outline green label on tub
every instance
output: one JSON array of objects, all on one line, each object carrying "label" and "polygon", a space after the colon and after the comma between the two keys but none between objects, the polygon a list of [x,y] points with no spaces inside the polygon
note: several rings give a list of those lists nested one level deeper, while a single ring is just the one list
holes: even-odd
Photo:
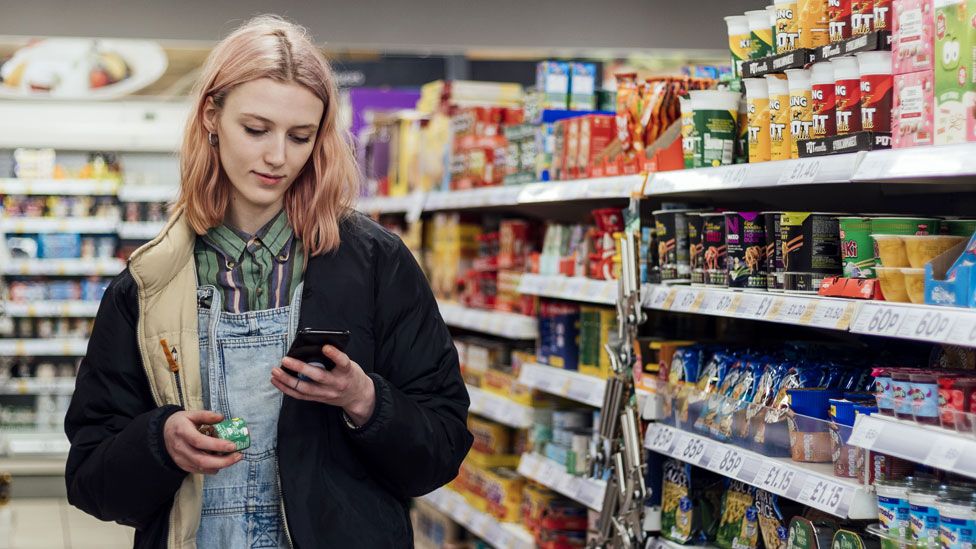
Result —
[{"label": "green label on tub", "polygon": [[864,543],[861,537],[857,534],[853,532],[845,530],[840,530],[835,533],[831,546],[831,549],[864,549]]},{"label": "green label on tub", "polygon": [[696,167],[711,167],[732,164],[736,141],[738,137],[736,127],[737,113],[733,111],[717,110],[696,110],[694,116],[694,126],[701,139],[700,159]]}]

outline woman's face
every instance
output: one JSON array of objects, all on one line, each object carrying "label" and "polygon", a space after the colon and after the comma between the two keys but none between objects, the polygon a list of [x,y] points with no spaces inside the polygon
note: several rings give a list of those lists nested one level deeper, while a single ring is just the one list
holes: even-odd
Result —
[{"label": "woman's face", "polygon": [[205,119],[208,131],[217,134],[220,163],[231,185],[230,222],[243,229],[256,222],[259,227],[281,209],[284,195],[300,173],[311,155],[324,108],[323,102],[308,89],[295,83],[285,83],[265,78],[244,83],[231,91],[225,99],[223,109],[218,112],[212,103],[208,106]]}]

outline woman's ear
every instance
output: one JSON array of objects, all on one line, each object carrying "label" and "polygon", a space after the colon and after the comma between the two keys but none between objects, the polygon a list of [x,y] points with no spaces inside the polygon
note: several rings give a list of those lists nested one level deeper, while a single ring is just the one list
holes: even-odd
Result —
[{"label": "woman's ear", "polygon": [[203,111],[203,119],[202,121],[205,129],[208,133],[217,134],[219,111],[212,97],[208,97]]}]

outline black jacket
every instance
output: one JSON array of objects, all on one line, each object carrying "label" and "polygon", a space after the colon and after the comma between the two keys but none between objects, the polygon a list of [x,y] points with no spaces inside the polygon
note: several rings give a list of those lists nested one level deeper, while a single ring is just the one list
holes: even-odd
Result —
[{"label": "black jacket", "polygon": [[[429,492],[453,479],[473,440],[465,427],[469,399],[459,371],[457,353],[421,269],[400,240],[357,213],[341,224],[341,244],[337,251],[308,260],[299,327],[349,329],[353,334],[346,353],[370,375],[376,387],[376,408],[369,422],[356,431],[345,424],[340,408],[284,397],[278,427],[278,453],[283,495],[291,537],[297,547],[411,547],[412,532],[407,509],[409,499]],[[186,474],[175,466],[161,441],[163,423],[179,406],[156,407],[142,364],[135,330],[139,312],[136,282],[127,269],[111,282],[97,314],[86,357],[82,362],[64,428],[72,445],[65,470],[69,503],[101,519],[136,527],[135,547],[166,548],[169,512],[175,494]]]}]

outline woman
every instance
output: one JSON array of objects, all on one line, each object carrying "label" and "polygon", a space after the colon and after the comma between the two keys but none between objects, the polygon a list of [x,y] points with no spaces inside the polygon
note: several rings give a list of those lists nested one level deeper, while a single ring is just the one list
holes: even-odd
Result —
[{"label": "woman", "polygon": [[[347,143],[337,125],[337,90],[329,66],[299,26],[264,16],[250,22],[217,45],[205,65],[181,150],[181,193],[164,232],[131,255],[127,269],[114,279],[104,295],[65,423],[71,447],[65,474],[69,501],[94,516],[136,527],[135,547],[157,548],[320,547],[404,547],[413,544],[407,502],[452,480],[472,441],[465,424],[469,400],[459,372],[456,352],[423,274],[401,241],[351,210],[358,175]],[[344,352],[327,345],[322,352],[336,364],[331,372],[284,356],[298,328],[348,330],[352,336]],[[231,442],[202,435],[199,428],[226,418],[243,417],[250,429],[251,447],[238,453]]]}]

